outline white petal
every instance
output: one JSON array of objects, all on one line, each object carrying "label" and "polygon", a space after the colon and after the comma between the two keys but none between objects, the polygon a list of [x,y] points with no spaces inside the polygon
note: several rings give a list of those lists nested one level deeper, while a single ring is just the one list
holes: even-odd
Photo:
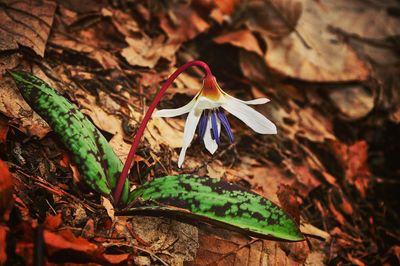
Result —
[{"label": "white petal", "polygon": [[225,97],[229,99],[227,100],[232,99],[238,101],[245,104],[251,105],[255,105],[264,104],[270,101],[269,99],[265,98],[260,98],[247,101],[244,101],[236,98],[227,94],[225,94]]},{"label": "white petal", "polygon": [[200,110],[208,109],[212,109],[220,107],[222,104],[222,102],[219,102],[211,100],[205,97],[200,97],[198,100],[197,108],[202,109]]},{"label": "white petal", "polygon": [[265,98],[257,98],[259,99],[248,100],[250,101],[245,101],[237,99],[235,100],[238,100],[243,103],[250,105],[257,105],[264,104],[270,101],[269,99]]},{"label": "white petal", "polygon": [[212,154],[214,154],[218,147],[218,145],[215,140],[216,139],[212,139],[211,134],[211,114],[209,114],[205,133],[204,138],[203,138],[206,149]]},{"label": "white petal", "polygon": [[251,128],[258,133],[263,134],[276,134],[277,130],[275,125],[263,115],[240,101],[238,101],[235,99],[231,99],[222,105],[223,108],[241,120]]},{"label": "white petal", "polygon": [[178,162],[178,166],[180,167],[182,165],[185,155],[187,148],[190,144],[194,136],[196,128],[200,118],[201,113],[198,114],[195,110],[191,110],[188,115],[185,125],[183,142],[183,146],[181,150]]},{"label": "white petal", "polygon": [[178,163],[178,167],[181,168],[182,165],[184,160],[187,148],[188,147],[182,147],[182,148],[179,155]]},{"label": "white petal", "polygon": [[167,109],[159,110],[154,113],[153,112],[153,117],[173,117],[177,116],[190,112],[190,110],[192,110],[196,103],[196,97],[187,104],[186,105],[179,108],[173,109]]}]

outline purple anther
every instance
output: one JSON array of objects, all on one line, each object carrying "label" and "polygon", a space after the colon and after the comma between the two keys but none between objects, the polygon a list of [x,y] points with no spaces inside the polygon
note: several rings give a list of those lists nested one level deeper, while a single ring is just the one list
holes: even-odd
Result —
[{"label": "purple anther", "polygon": [[217,111],[217,115],[226,132],[230,142],[232,143],[234,139],[233,133],[232,133],[230,125],[228,120],[223,110],[219,108]]},{"label": "purple anther", "polygon": [[198,126],[198,134],[200,142],[204,142],[203,141],[206,130],[207,125],[208,117],[207,111],[203,111],[200,118]]},{"label": "purple anther", "polygon": [[213,135],[217,144],[219,145],[220,144],[219,131],[218,133],[217,118],[215,113],[217,113],[213,110],[212,112],[211,110],[211,115],[212,129]]}]

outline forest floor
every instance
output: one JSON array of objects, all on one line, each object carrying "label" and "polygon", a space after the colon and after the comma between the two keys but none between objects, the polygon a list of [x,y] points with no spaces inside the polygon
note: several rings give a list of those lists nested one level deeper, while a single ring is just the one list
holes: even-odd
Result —
[{"label": "forest floor", "polygon": [[[60,1],[19,1],[3,0],[0,4],[0,184],[0,265],[73,265],[78,263],[109,265],[398,265],[400,261],[400,202],[398,194],[400,187],[400,32],[400,1],[355,0],[351,1],[282,0],[105,1],[74,0]],[[278,135],[259,135],[232,116],[228,116],[236,139],[230,144],[224,136],[216,154],[210,155],[196,138],[189,148],[182,169],[178,168],[177,161],[182,142],[185,117],[151,119],[141,143],[130,176],[132,183],[138,185],[139,178],[148,179],[182,172],[219,178],[241,185],[273,201],[294,216],[300,217],[301,231],[308,236],[306,241],[293,243],[257,239],[205,224],[188,224],[164,217],[116,217],[108,200],[87,187],[69,158],[67,150],[45,121],[36,114],[23,99],[7,70],[16,69],[28,71],[44,80],[77,106],[102,132],[121,160],[125,160],[133,138],[147,107],[165,80],[179,65],[198,59],[208,63],[222,88],[231,95],[244,100],[267,97],[271,102],[254,107],[277,125]],[[177,108],[189,102],[202,86],[203,71],[193,68],[180,76],[162,99],[158,109]]]}]

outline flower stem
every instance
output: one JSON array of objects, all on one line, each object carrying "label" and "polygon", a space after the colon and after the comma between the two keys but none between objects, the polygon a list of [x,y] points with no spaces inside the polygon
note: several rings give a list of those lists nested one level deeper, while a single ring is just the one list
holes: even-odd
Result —
[{"label": "flower stem", "polygon": [[116,187],[114,193],[115,206],[119,206],[118,205],[124,185],[130,168],[136,151],[147,124],[151,117],[151,116],[162,97],[165,92],[177,77],[188,68],[192,66],[198,66],[203,68],[206,73],[206,77],[212,75],[211,71],[209,67],[205,62],[196,60],[187,63],[178,68],[166,81],[163,85],[160,90],[155,97],[153,101],[147,111],[145,115],[135,136],[127,158],[122,171]]}]

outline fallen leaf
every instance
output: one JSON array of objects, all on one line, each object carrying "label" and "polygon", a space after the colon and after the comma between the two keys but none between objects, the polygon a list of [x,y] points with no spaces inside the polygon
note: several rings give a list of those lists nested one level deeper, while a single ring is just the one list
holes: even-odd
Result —
[{"label": "fallen leaf", "polygon": [[[387,10],[392,5],[389,0],[386,5],[376,5],[366,1],[358,0],[354,1],[338,0],[328,0],[330,1],[325,1],[320,5],[329,15],[323,18],[334,27],[339,28],[348,33],[369,39],[384,39],[390,36],[395,36],[400,34],[400,18],[393,16]],[[344,17],[347,19],[339,19]]]},{"label": "fallen leaf", "polygon": [[47,248],[47,250],[50,256],[55,253],[61,250],[69,250],[77,252],[81,252],[88,255],[92,255],[99,249],[97,245],[91,243],[85,239],[80,237],[75,237],[73,233],[69,230],[61,230],[56,233],[48,230],[44,230],[44,238]]},{"label": "fallen leaf", "polygon": [[[117,58],[110,52],[95,46],[91,46],[83,41],[79,41],[75,38],[71,38],[63,34],[55,33],[52,34],[52,35],[48,42],[62,48],[67,51],[73,51],[85,54],[90,58],[96,61],[105,69],[120,69],[119,63]],[[60,51],[63,53],[65,51]]]},{"label": "fallen leaf", "polygon": [[296,200],[295,192],[290,186],[284,185],[282,185],[278,187],[277,195],[281,206],[283,210],[287,213],[295,220],[297,224],[300,224],[300,216],[299,203],[297,199]]},{"label": "fallen leaf", "polygon": [[263,53],[260,47],[259,47],[257,39],[254,36],[249,30],[239,30],[241,31],[231,32],[226,34],[215,38],[212,40],[218,44],[223,44],[227,43],[237,47],[242,48],[250,52],[253,52],[263,57]]},{"label": "fallen leaf", "polygon": [[120,264],[127,261],[131,254],[103,254],[103,258],[109,263],[114,264]]},{"label": "fallen leaf", "polygon": [[[13,204],[13,182],[11,174],[9,171],[8,166],[4,161],[0,160],[0,220],[8,221],[11,209],[11,207]],[[5,242],[0,242],[0,243],[4,243]]]},{"label": "fallen leaf", "polygon": [[238,1],[236,0],[215,0],[214,2],[215,4],[222,12],[223,13],[227,15],[231,15],[234,11],[236,6],[238,3]]},{"label": "fallen leaf", "polygon": [[2,76],[6,74],[7,70],[16,68],[19,64],[21,64],[22,59],[22,55],[18,53],[14,53],[10,54],[6,53],[7,54],[0,54],[0,63],[1,61],[0,68],[0,76]]},{"label": "fallen leaf", "polygon": [[283,242],[254,239],[252,240],[247,237],[240,234],[221,229],[215,229],[204,226],[199,232],[199,236],[200,246],[197,252],[196,259],[192,262],[187,263],[187,265],[218,265],[222,266],[239,265],[251,266],[272,265],[301,265],[295,261],[294,256],[288,257],[285,252],[287,252],[292,255],[301,252],[306,252],[303,254],[308,254],[308,249],[295,247],[295,245],[288,245],[284,247],[285,251],[279,245]]},{"label": "fallen leaf", "polygon": [[170,61],[174,61],[175,54],[179,47],[175,44],[170,43],[166,43],[163,36],[159,36],[158,38],[153,38],[153,39],[143,33],[141,37],[126,37],[125,40],[129,46],[121,50],[121,54],[127,61],[130,64],[134,66],[139,66],[151,68],[154,68],[160,59],[160,58],[164,58]]},{"label": "fallen leaf", "polygon": [[199,245],[198,240],[198,230],[195,226],[179,222],[178,221],[165,218],[140,216],[135,216],[129,219],[135,232],[141,239],[141,240],[150,245],[151,250],[171,265],[183,265],[183,262],[193,261],[194,259]]},{"label": "fallen leaf", "polygon": [[0,116],[0,144],[4,144],[6,143],[7,135],[9,129],[8,122],[8,118],[7,120],[4,116]]},{"label": "fallen leaf", "polygon": [[30,48],[43,58],[46,46],[45,47],[51,28],[56,7],[56,2],[47,0],[45,0],[38,2],[32,2],[5,0],[3,0],[0,9],[0,21],[2,22],[0,26],[0,51],[17,50],[21,44],[22,45]]},{"label": "fallen leaf", "polygon": [[135,33],[141,32],[140,26],[138,24],[134,18],[128,14],[120,10],[118,10],[107,8],[103,8],[101,11],[103,15],[107,17],[111,17],[111,21],[116,28],[123,36],[127,37],[132,35]]},{"label": "fallen leaf", "polygon": [[[333,125],[331,120],[323,115],[315,109],[310,107],[301,108],[291,100],[286,103],[291,107],[290,111],[281,106],[271,105],[272,109],[271,113],[275,121],[280,125],[281,129],[290,139],[294,139],[298,136],[301,136],[311,141],[323,143],[327,140],[337,140],[333,132]],[[261,108],[267,108],[266,106]]]},{"label": "fallen leaf", "polygon": [[360,119],[364,117],[370,113],[374,107],[374,98],[372,94],[367,91],[365,87],[361,86],[350,86],[334,89],[329,90],[328,94],[331,100],[335,106],[339,111],[344,119],[352,121]]},{"label": "fallen leaf", "polygon": [[205,21],[191,8],[187,5],[182,4],[178,5],[173,5],[170,12],[161,16],[160,17],[160,26],[168,36],[169,40],[169,43],[178,45],[178,48],[182,43],[194,38],[201,33],[202,33],[209,29],[209,24]]},{"label": "fallen leaf", "polygon": [[114,220],[114,216],[115,212],[114,207],[110,201],[110,200],[102,196],[101,198],[101,202],[102,206],[106,209],[108,215],[113,222]]},{"label": "fallen leaf", "polygon": [[[28,104],[24,100],[16,87],[15,83],[12,81],[11,77],[6,76],[0,79],[0,112],[6,116],[10,118],[9,124],[16,124],[20,130],[28,135],[34,135],[42,138],[51,130],[47,123],[38,115],[34,112],[32,110]],[[14,99],[11,101],[8,99]]]},{"label": "fallen leaf", "polygon": [[54,230],[58,228],[62,223],[62,215],[63,214],[59,213],[58,214],[54,216],[50,215],[47,216],[44,222],[44,227],[49,230]]},{"label": "fallen leaf", "polygon": [[2,245],[0,245],[0,265],[5,265],[5,263],[7,260],[7,251],[6,253],[7,246],[7,242],[6,240],[8,229],[6,226],[0,224],[0,243],[2,243]]},{"label": "fallen leaf", "polygon": [[262,32],[262,33],[275,38],[284,36],[294,31],[302,12],[302,6],[301,2],[294,0],[249,0],[246,6],[246,10],[248,14],[247,26],[252,30]]},{"label": "fallen leaf", "polygon": [[[338,39],[336,35],[329,31],[330,17],[334,16],[335,20],[341,20],[335,13],[325,7],[323,3],[317,5],[314,0],[302,0],[303,12],[295,28],[290,34],[278,39],[269,36],[265,34],[263,35],[268,47],[265,59],[267,63],[270,67],[286,76],[311,81],[327,82],[328,81],[341,81],[364,80],[368,77],[369,71],[365,64],[359,59],[357,55],[349,45]],[[345,18],[345,13],[340,15]]]},{"label": "fallen leaf", "polygon": [[242,72],[245,77],[254,82],[262,86],[266,86],[271,75],[263,58],[254,53],[249,52],[244,50],[240,50],[239,55],[239,64]]}]

